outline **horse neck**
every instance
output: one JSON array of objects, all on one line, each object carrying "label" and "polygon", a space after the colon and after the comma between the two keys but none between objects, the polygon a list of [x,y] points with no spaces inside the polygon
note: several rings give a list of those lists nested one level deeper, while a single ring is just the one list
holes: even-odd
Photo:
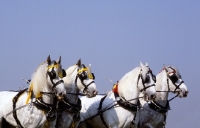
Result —
[{"label": "horse neck", "polygon": [[168,98],[168,94],[167,90],[168,91],[167,76],[166,72],[167,71],[163,70],[156,76],[157,83],[156,81],[156,89],[157,91],[161,91],[162,92],[157,92],[157,95],[155,101],[161,105],[163,106],[167,106],[166,105]]},{"label": "horse neck", "polygon": [[43,92],[49,92],[53,94],[43,94],[42,96],[42,100],[46,103],[53,104],[54,98],[54,91],[53,93],[52,88],[45,87],[40,91]]},{"label": "horse neck", "polygon": [[66,88],[66,94],[67,92],[65,99],[69,102],[75,104],[79,103],[78,102],[78,95],[76,95],[80,92],[79,91],[75,86],[77,85],[74,84],[69,85],[67,86],[73,86],[76,88]]},{"label": "horse neck", "polygon": [[53,93],[52,86],[53,85],[50,85],[47,81],[46,74],[44,73],[48,70],[46,69],[47,65],[46,67],[47,64],[42,64],[33,75],[32,79],[31,80],[30,88],[33,88],[33,92],[36,98],[41,97],[42,97],[42,100],[46,103],[53,103],[53,99],[54,95],[50,94],[42,94],[41,92]]},{"label": "horse neck", "polygon": [[[77,70],[74,70],[73,73],[71,73],[65,77],[64,76],[64,80],[63,78],[65,84],[66,92],[67,93],[65,98],[66,98],[67,101],[71,103],[76,104],[78,103],[78,95],[73,95],[79,93],[80,90],[78,88],[75,81],[76,80]],[[69,94],[70,93],[72,94]]]},{"label": "horse neck", "polygon": [[123,77],[122,78],[119,82],[118,85],[118,91],[119,95],[127,100],[132,100],[130,102],[134,104],[138,103],[137,102],[137,100],[133,100],[131,99],[135,99],[138,98],[139,94],[139,91],[137,87],[137,83],[138,75],[135,74],[139,74],[139,69],[138,71],[135,69],[129,72]]}]

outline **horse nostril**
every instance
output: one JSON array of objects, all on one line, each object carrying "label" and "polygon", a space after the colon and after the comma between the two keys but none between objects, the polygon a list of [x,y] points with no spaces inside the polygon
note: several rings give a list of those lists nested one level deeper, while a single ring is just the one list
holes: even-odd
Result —
[{"label": "horse nostril", "polygon": [[59,96],[63,97],[65,95],[63,93],[59,93]]},{"label": "horse nostril", "polygon": [[96,95],[98,94],[98,91],[94,91],[93,94]]},{"label": "horse nostril", "polygon": [[186,90],[183,96],[186,97],[187,97],[187,96],[189,92],[187,91]]},{"label": "horse nostril", "polygon": [[151,99],[155,99],[156,97],[156,95],[152,94],[151,97]]}]

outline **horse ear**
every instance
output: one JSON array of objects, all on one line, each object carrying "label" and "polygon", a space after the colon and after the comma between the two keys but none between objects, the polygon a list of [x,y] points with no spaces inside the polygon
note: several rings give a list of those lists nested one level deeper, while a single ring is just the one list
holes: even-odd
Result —
[{"label": "horse ear", "polygon": [[143,67],[144,67],[144,65],[140,60],[140,66]]},{"label": "horse ear", "polygon": [[148,67],[148,63],[147,63],[144,65]]},{"label": "horse ear", "polygon": [[89,64],[89,69],[91,66],[91,64]]},{"label": "horse ear", "polygon": [[165,71],[168,72],[168,70],[166,66],[164,66]]},{"label": "horse ear", "polygon": [[51,60],[50,55],[47,57],[47,62],[49,66],[51,64]]},{"label": "horse ear", "polygon": [[81,59],[79,59],[76,65],[78,65],[80,68],[81,64]]},{"label": "horse ear", "polygon": [[61,56],[60,56],[58,61],[57,62],[59,65],[61,62]]}]

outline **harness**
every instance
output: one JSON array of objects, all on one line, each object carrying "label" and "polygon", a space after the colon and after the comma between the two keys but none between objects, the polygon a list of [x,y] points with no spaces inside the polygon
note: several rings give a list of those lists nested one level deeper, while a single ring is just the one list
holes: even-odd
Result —
[{"label": "harness", "polygon": [[[129,110],[130,111],[134,112],[139,110],[141,106],[140,107],[140,103],[138,99],[143,97],[134,98],[136,99],[126,100],[126,99],[122,97],[124,99],[122,100],[118,93],[118,84],[114,84],[112,91],[113,91],[115,98],[117,102],[117,103],[107,108],[102,109],[102,106],[103,102],[107,96],[106,94],[100,101],[98,109],[98,113],[85,120],[80,122],[79,125],[79,126],[84,122],[91,119],[92,118],[97,116],[100,115],[101,120],[105,127],[108,128],[108,126],[107,126],[105,121],[103,117],[103,113],[108,110],[117,105],[119,105],[125,109]],[[140,78],[142,79],[143,89],[140,90],[140,92],[144,91],[150,87],[153,86],[155,86],[155,84],[151,85],[145,87],[144,83],[148,82],[145,78],[145,81],[142,76],[142,70],[140,70],[140,74],[138,75],[137,86],[138,87],[139,80]],[[133,104],[128,101],[132,101],[130,100],[138,100],[138,103],[137,104]],[[155,74],[154,76],[152,72],[150,69],[148,73],[152,73],[151,74],[153,77],[154,82],[156,81],[155,76]],[[135,118],[136,117],[134,117],[133,122]]]},{"label": "harness", "polygon": [[[39,97],[34,101],[31,102],[38,108],[47,112],[47,113],[46,117],[47,121],[51,122],[55,120],[56,116],[53,113],[55,110],[56,112],[58,101],[56,97],[54,97],[54,102],[53,104],[49,104],[44,102],[41,97]],[[12,101],[13,101],[13,116],[16,122],[18,127],[20,128],[24,128],[23,127],[20,122],[18,118],[17,119],[16,106],[17,101],[21,95],[22,94],[26,91],[27,91],[28,88],[25,89],[20,91],[19,91],[17,95],[14,97]],[[55,67],[59,66],[57,65],[51,65],[53,66],[48,66],[48,70],[50,68],[52,68],[52,71],[51,72],[47,71],[48,76],[49,75],[52,85],[53,85],[52,88],[53,91],[56,92],[55,87],[61,83],[65,83],[64,82],[63,80],[59,80],[58,82],[54,83],[53,80],[56,76],[54,68]],[[41,94],[53,94],[53,95],[56,93],[45,92],[41,92]],[[31,95],[28,95],[28,96],[27,103],[29,99]],[[32,94],[32,90],[31,88],[30,90],[31,92],[28,92]],[[64,76],[67,74],[62,74],[62,76]]]},{"label": "harness", "polygon": [[[77,123],[80,119],[80,111],[82,107],[80,98],[78,98],[78,102],[77,104],[73,104],[69,102],[65,99],[60,102],[59,101],[58,107],[59,105],[59,113],[62,113],[63,111],[67,111],[73,114],[73,121],[70,127],[71,128],[75,128],[76,126],[76,121]],[[77,87],[77,82],[78,78],[79,78],[81,82],[84,87],[83,92],[85,92],[92,83],[96,83],[94,81],[95,77],[93,73],[88,73],[90,72],[86,73],[86,71],[90,70],[87,68],[86,68],[84,64],[82,64],[80,69],[77,69],[77,74],[75,80],[75,84]],[[87,79],[87,77],[94,80],[90,82],[90,83],[86,85],[83,81],[86,79]],[[73,94],[75,93],[67,93],[69,94],[78,95],[83,95],[79,93]],[[58,127],[60,126],[55,126]],[[59,119],[59,116],[58,117]]]},{"label": "harness", "polygon": [[150,101],[152,102],[148,103],[149,107],[154,110],[161,113],[167,113],[169,109],[170,110],[171,110],[170,107],[169,102],[168,100],[166,106],[164,106],[164,107],[154,101]]},{"label": "harness", "polygon": [[13,110],[13,116],[19,128],[23,128],[18,118],[17,119],[17,114],[15,110],[16,108],[16,103],[21,94],[22,94],[29,88],[25,88],[24,90],[19,91],[19,92],[12,100],[13,104],[13,108],[14,112]]},{"label": "harness", "polygon": [[[59,106],[58,110],[60,114],[61,113],[64,111],[66,111],[72,114],[73,114],[73,121],[71,125],[71,128],[75,128],[76,126],[76,122],[80,120],[80,111],[82,107],[80,98],[78,98],[78,102],[77,104],[73,104],[69,102],[65,99],[60,102],[59,102],[58,106]],[[59,114],[57,118],[58,118],[59,120],[60,116]],[[58,128],[60,127],[56,125],[56,128]]]},{"label": "harness", "polygon": [[[162,69],[165,70],[167,73],[167,81],[168,91],[155,91],[158,92],[174,92],[172,93],[178,92],[175,90],[179,89],[181,84],[185,82],[183,81],[182,81],[177,85],[175,84],[178,79],[178,78],[175,73],[176,73],[176,72],[172,67],[168,67],[170,68],[174,71],[172,72],[168,72],[168,71],[166,68]],[[165,126],[166,118],[166,112],[167,114],[168,110],[171,110],[169,103],[169,102],[178,96],[178,93],[177,95],[173,97],[169,100],[168,100],[166,105],[164,107],[154,101],[152,101],[149,103],[148,104],[150,108],[160,113],[163,113],[164,114],[164,118],[163,127]],[[174,91],[171,91],[169,85],[169,81],[170,79],[172,83],[175,87]],[[174,73],[172,76],[169,76],[169,73]]]},{"label": "harness", "polygon": [[[134,112],[139,110],[140,108],[140,103],[138,99],[137,98],[138,103],[136,104],[131,103],[124,98],[123,97],[123,101],[122,98],[119,96],[118,91],[118,84],[115,84],[113,87],[112,91],[113,91],[115,98],[117,102],[117,104],[115,104],[115,105],[119,104],[118,105],[127,110],[130,111]],[[104,111],[100,111],[102,110],[102,106],[103,102],[107,96],[106,94],[100,101],[99,107],[98,108],[98,112],[100,116],[102,122],[106,128],[108,128],[108,127],[103,117],[103,112],[106,112]],[[114,107],[113,105],[112,107]],[[107,108],[106,110],[108,110]]]}]

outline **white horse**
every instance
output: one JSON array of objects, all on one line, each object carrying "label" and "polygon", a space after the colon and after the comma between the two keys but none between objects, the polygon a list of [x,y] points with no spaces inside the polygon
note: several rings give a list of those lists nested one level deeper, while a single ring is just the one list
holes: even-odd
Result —
[{"label": "white horse", "polygon": [[156,99],[143,105],[143,109],[142,109],[136,114],[135,127],[136,128],[164,128],[166,123],[166,114],[170,108],[169,106],[168,93],[171,92],[175,93],[180,97],[186,97],[188,93],[188,92],[187,88],[182,79],[177,68],[170,66],[166,66],[168,67],[164,67],[163,69],[156,77],[157,82],[156,83],[156,88],[157,92]]},{"label": "white horse", "polygon": [[9,91],[4,91],[0,92],[0,128],[4,128],[7,126],[2,125],[3,121],[7,121],[10,124],[15,127],[22,128],[42,128],[46,122],[52,121],[57,122],[55,121],[56,115],[56,109],[57,104],[66,94],[66,89],[65,89],[63,80],[59,77],[63,77],[64,73],[62,69],[61,62],[61,56],[58,61],[51,61],[50,56],[48,56],[47,61],[40,65],[33,74],[32,77],[28,91],[25,89],[19,92]]},{"label": "white horse", "polygon": [[147,64],[145,65],[144,66],[141,62],[139,67],[135,68],[131,71],[124,75],[118,83],[118,84],[114,85],[113,90],[114,91],[109,92],[106,96],[102,96],[98,95],[91,99],[86,98],[88,97],[81,97],[82,104],[81,115],[81,121],[79,125],[81,127],[108,128],[106,127],[117,128],[126,128],[130,127],[132,122],[134,118],[134,115],[137,110],[139,106],[137,105],[139,93],[142,92],[147,95],[151,98],[155,98],[156,93],[155,86],[155,78]]},{"label": "white horse", "polygon": [[57,128],[66,128],[75,127],[80,118],[81,101],[80,101],[79,97],[79,93],[80,91],[84,93],[86,96],[90,98],[96,96],[97,92],[96,85],[94,81],[95,78],[93,73],[91,71],[91,65],[88,66],[90,67],[85,67],[85,65],[83,64],[81,64],[81,60],[79,60],[76,64],[70,67],[66,70],[67,76],[63,79],[64,81],[67,92],[64,102],[59,104],[61,108],[61,113],[58,117],[56,125]]}]

